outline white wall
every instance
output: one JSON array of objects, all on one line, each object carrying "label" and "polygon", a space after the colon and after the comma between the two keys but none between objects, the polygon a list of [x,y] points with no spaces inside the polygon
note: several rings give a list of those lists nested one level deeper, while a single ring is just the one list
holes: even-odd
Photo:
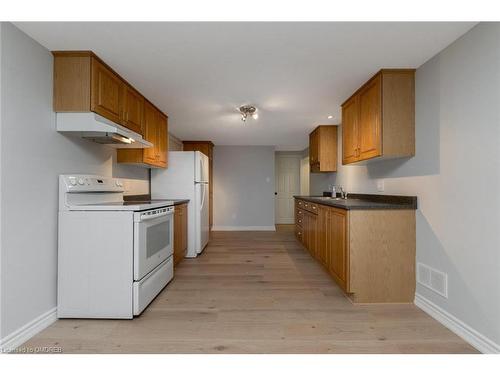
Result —
[{"label": "white wall", "polygon": [[274,206],[275,166],[274,147],[270,146],[215,146],[213,159],[214,189],[214,230],[227,229],[248,229],[252,227],[258,227],[264,229],[274,228]]},{"label": "white wall", "polygon": [[448,299],[418,284],[416,293],[500,346],[500,106],[500,23],[481,23],[418,69],[416,73],[416,156],[408,160],[397,160],[377,163],[366,166],[340,166],[339,171],[315,186],[315,190],[321,190],[330,183],[342,184],[350,192],[377,192],[376,179],[384,179],[386,194],[417,195],[419,200],[417,215],[417,260],[448,274]]},{"label": "white wall", "polygon": [[0,281],[1,327],[0,338],[4,338],[24,325],[56,306],[57,213],[58,175],[64,173],[93,173],[139,180],[137,185],[143,187],[148,178],[147,169],[115,165],[116,152],[104,146],[60,134],[55,131],[55,115],[52,109],[52,88],[53,60],[50,52],[9,23],[1,23],[1,124],[0,156],[1,170],[0,174],[1,188],[1,260]]},{"label": "white wall", "polygon": [[169,151],[183,151],[183,144],[181,140],[176,137],[172,134],[169,133],[169,140],[168,138],[169,146]]}]

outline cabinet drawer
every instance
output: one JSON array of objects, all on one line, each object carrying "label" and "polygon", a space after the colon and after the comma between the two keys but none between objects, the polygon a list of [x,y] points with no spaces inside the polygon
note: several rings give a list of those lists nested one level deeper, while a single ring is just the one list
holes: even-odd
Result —
[{"label": "cabinet drawer", "polygon": [[295,203],[295,208],[297,209],[301,208],[302,209],[304,208],[304,204],[305,202],[301,200],[296,200]]},{"label": "cabinet drawer", "polygon": [[296,208],[295,213],[295,223],[298,225],[302,226],[303,220],[304,210],[301,208]]},{"label": "cabinet drawer", "polygon": [[318,204],[309,202],[304,202],[304,208],[305,210],[315,214],[319,213],[318,212]]},{"label": "cabinet drawer", "polygon": [[302,227],[303,225],[303,217],[298,218],[300,217],[298,217],[296,220],[296,225]]},{"label": "cabinet drawer", "polygon": [[302,243],[303,241],[303,229],[300,227],[296,225],[295,230],[295,235],[298,240]]}]

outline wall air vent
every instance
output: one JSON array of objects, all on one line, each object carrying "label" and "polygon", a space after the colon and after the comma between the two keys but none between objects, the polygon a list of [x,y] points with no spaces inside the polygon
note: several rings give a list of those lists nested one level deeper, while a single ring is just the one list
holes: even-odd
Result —
[{"label": "wall air vent", "polygon": [[433,268],[429,266],[419,262],[417,265],[417,282],[438,294],[448,299],[448,289],[447,274]]}]

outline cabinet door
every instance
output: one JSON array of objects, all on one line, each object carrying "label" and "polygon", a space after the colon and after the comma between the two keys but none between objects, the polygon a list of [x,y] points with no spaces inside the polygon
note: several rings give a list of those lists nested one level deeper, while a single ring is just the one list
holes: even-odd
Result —
[{"label": "cabinet door", "polygon": [[306,212],[304,212],[302,225],[303,231],[302,242],[305,248],[308,249],[309,247],[309,214]]},{"label": "cabinet door", "polygon": [[92,59],[91,110],[116,123],[121,123],[122,115],[123,112],[121,107],[122,103],[121,97],[123,92],[124,84],[122,80],[110,70],[94,58]]},{"label": "cabinet door", "polygon": [[327,250],[327,234],[329,230],[329,209],[324,206],[319,206],[319,209],[317,223],[317,258],[325,267],[328,267]]},{"label": "cabinet door", "polygon": [[182,209],[176,207],[174,213],[174,255],[173,253],[174,259],[174,265],[178,264],[182,258],[181,253],[182,255]]},{"label": "cabinet door", "polygon": [[319,162],[319,138],[318,133],[319,135],[319,129],[317,129],[311,133],[309,139],[309,160],[311,168],[316,167],[316,164],[320,163]]},{"label": "cabinet door", "polygon": [[346,292],[349,291],[348,284],[348,249],[346,232],[347,234],[347,214],[344,210],[330,209],[329,216],[329,232],[327,241],[328,245],[328,249],[329,271],[337,282]]},{"label": "cabinet door", "polygon": [[309,245],[308,249],[311,255],[315,258],[317,258],[317,241],[318,237],[317,222],[317,215],[312,214],[308,214],[309,216],[308,224],[309,236],[308,234],[309,240]]},{"label": "cabinet door", "polygon": [[358,97],[356,95],[342,106],[342,146],[343,164],[351,163],[358,160],[358,118],[359,112]]},{"label": "cabinet door", "polygon": [[147,141],[152,142],[154,146],[149,148],[145,148],[143,156],[145,163],[152,164],[156,164],[156,159],[158,144],[158,138],[157,140],[158,132],[157,130],[158,126],[158,112],[156,108],[148,102],[145,102],[144,109],[144,137]]},{"label": "cabinet door", "polygon": [[163,167],[167,167],[168,143],[168,118],[161,113],[159,113],[158,122],[158,142],[157,155],[158,161]]},{"label": "cabinet door", "polygon": [[363,160],[382,155],[382,140],[381,97],[381,76],[379,75],[371,81],[360,91],[359,96],[359,150],[358,152],[359,160]]},{"label": "cabinet door", "polygon": [[123,118],[122,125],[139,134],[143,134],[143,124],[144,118],[143,114],[144,108],[144,97],[136,91],[130,87],[124,84],[123,107]]}]

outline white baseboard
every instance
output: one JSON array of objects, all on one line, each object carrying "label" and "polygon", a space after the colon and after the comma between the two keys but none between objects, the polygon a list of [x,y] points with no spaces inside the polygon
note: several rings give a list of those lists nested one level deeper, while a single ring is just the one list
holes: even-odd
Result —
[{"label": "white baseboard", "polygon": [[293,218],[289,220],[282,220],[281,222],[277,222],[276,225],[290,225],[295,224],[295,218]]},{"label": "white baseboard", "polygon": [[5,352],[6,351],[12,350],[18,347],[43,330],[52,324],[57,320],[57,309],[56,307],[44,313],[22,327],[7,336],[0,341],[0,349]]},{"label": "white baseboard", "polygon": [[214,226],[212,227],[212,231],[276,231],[276,229],[274,225],[272,226]]},{"label": "white baseboard", "polygon": [[446,327],[466,341],[482,353],[492,354],[496,354],[500,353],[500,346],[459,319],[449,313],[426,298],[416,293],[414,304]]}]

